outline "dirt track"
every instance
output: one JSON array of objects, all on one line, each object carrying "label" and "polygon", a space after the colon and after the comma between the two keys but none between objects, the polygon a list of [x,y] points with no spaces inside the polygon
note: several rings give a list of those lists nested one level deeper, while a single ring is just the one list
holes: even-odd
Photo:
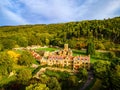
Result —
[{"label": "dirt track", "polygon": [[83,88],[82,86],[79,90],[84,90],[92,83],[94,76],[93,77],[93,73],[94,72],[90,71],[88,73],[88,78],[84,85],[83,84]]}]

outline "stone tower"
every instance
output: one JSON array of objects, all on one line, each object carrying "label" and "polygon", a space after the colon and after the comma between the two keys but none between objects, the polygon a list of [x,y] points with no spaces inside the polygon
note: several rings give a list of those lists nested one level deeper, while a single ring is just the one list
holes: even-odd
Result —
[{"label": "stone tower", "polygon": [[68,51],[68,44],[64,44],[64,50]]}]

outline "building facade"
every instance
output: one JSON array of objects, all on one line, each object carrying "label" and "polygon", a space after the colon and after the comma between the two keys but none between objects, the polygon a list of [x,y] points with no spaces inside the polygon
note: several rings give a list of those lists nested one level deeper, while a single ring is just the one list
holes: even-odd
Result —
[{"label": "building facade", "polygon": [[90,55],[86,56],[80,56],[82,55],[78,56],[74,56],[72,55],[72,51],[69,47],[68,49],[68,44],[65,44],[64,47],[64,49],[58,51],[52,52],[45,52],[41,59],[40,60],[41,65],[46,65],[60,67],[66,67],[74,69],[82,68],[83,67],[89,69],[90,67]]}]

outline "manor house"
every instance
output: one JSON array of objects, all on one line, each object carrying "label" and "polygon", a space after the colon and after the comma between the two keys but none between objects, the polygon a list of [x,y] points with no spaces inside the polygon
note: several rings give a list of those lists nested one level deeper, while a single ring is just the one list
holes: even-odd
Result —
[{"label": "manor house", "polygon": [[77,69],[81,67],[84,67],[88,69],[90,68],[90,55],[86,56],[80,56],[82,55],[78,56],[73,56],[72,50],[69,48],[68,49],[68,44],[65,44],[64,47],[64,49],[52,52],[45,52],[43,56],[41,57],[40,62],[41,65],[55,66],[58,67],[66,67],[74,69],[72,70]]}]

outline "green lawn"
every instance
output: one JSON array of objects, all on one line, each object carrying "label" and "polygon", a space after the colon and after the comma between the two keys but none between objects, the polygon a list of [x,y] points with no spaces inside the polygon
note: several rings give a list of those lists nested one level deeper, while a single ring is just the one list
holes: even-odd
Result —
[{"label": "green lawn", "polygon": [[49,51],[51,52],[59,49],[56,48],[39,48],[35,50],[38,51]]},{"label": "green lawn", "polygon": [[78,50],[74,49],[72,50],[73,52],[73,56],[80,55],[86,55],[86,50]]},{"label": "green lawn", "polygon": [[90,61],[91,59],[91,63],[94,63],[95,61],[102,60],[108,60],[108,59],[101,56],[93,55],[95,56],[91,56]]}]

